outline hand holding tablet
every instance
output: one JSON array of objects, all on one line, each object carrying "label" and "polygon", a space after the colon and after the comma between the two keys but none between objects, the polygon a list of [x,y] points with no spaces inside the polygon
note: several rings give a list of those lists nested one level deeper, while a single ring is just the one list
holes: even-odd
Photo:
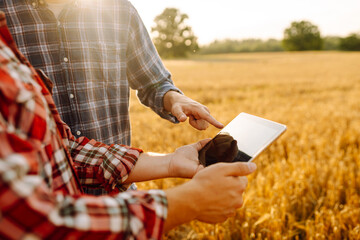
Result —
[{"label": "hand holding tablet", "polygon": [[202,165],[207,166],[219,162],[235,162],[237,161],[246,162],[254,160],[257,156],[282,134],[287,130],[285,125],[252,115],[245,113],[241,113],[227,125],[207,144],[199,151],[199,160]]}]

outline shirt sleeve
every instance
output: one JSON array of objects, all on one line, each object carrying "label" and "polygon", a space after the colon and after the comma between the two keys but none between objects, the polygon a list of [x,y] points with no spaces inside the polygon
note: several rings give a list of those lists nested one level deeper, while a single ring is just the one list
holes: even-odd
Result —
[{"label": "shirt sleeve", "polygon": [[127,54],[127,74],[130,85],[131,88],[137,90],[137,94],[141,102],[145,105],[149,107],[160,116],[177,124],[178,120],[171,114],[164,110],[163,99],[165,93],[171,90],[176,91],[182,94],[181,90],[174,86],[170,73],[164,66],[138,13],[134,7],[130,3],[130,21]]},{"label": "shirt sleeve", "polygon": [[[134,167],[139,156],[143,151],[139,149],[117,144],[107,145],[92,139],[91,140],[85,137],[75,138],[67,124],[61,120],[54,104],[49,104],[52,113],[66,150],[71,157],[78,177],[83,188],[103,191],[104,189],[108,193],[115,193],[127,190],[129,184],[123,184]],[[46,94],[45,97],[49,103],[50,94]]]},{"label": "shirt sleeve", "polygon": [[[112,196],[103,196],[99,197],[83,195],[74,196],[52,193],[39,175],[29,174],[32,169],[31,164],[37,156],[36,151],[24,153],[12,153],[0,159],[0,209],[1,213],[0,226],[0,239],[7,239],[94,239],[161,239],[162,231],[167,214],[167,201],[163,191],[155,190],[144,192],[135,191],[122,193]],[[2,134],[1,138],[6,137]]]},{"label": "shirt sleeve", "polygon": [[115,144],[109,145],[84,137],[76,138],[71,132],[70,128],[65,122],[61,120],[60,116],[49,92],[43,90],[43,94],[49,107],[64,145],[65,149],[71,157],[78,177],[83,188],[102,191],[105,189],[107,193],[116,193],[127,190],[129,184],[122,184],[126,179],[135,165],[139,156],[143,150],[123,145]]},{"label": "shirt sleeve", "polygon": [[[44,153],[43,145],[33,139],[29,139],[23,134],[21,128],[14,128],[13,119],[11,112],[18,112],[23,110],[20,104],[9,104],[8,107],[0,108],[0,140],[1,144],[0,153],[0,210],[1,214],[0,223],[0,239],[123,239],[161,239],[163,225],[167,215],[167,200],[163,191],[148,191],[140,192],[134,191],[99,197],[84,195],[74,195],[61,191],[53,192],[49,179],[45,179],[49,164]],[[100,144],[83,139],[74,144],[79,153],[73,153],[77,159],[88,159],[81,152],[88,156],[92,156],[91,161],[105,156],[107,152],[115,152],[108,155],[122,155],[131,154],[131,151],[117,150],[121,146],[106,149]],[[59,171],[50,169],[54,178],[65,167],[66,161],[59,166]],[[65,149],[60,149],[53,154],[59,154]],[[4,106],[5,102],[0,99],[0,106]],[[86,152],[83,148],[89,148]],[[114,160],[111,156],[107,158]],[[90,147],[94,147],[92,152]]]},{"label": "shirt sleeve", "polygon": [[95,189],[96,188],[104,188],[108,193],[112,193],[125,190],[128,188],[128,184],[122,184],[126,179],[135,165],[138,158],[142,150],[123,145],[114,144],[112,145],[107,145],[94,140],[90,140],[85,137],[82,137],[77,139],[73,138],[69,140],[69,150],[74,163],[75,168],[81,183],[83,187]]}]

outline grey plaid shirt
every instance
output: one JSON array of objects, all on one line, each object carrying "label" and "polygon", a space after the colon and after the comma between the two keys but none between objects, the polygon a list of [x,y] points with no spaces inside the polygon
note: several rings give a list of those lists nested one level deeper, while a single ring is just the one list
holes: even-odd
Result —
[{"label": "grey plaid shirt", "polygon": [[169,73],[164,67],[142,22],[136,10],[127,0],[77,0],[65,7],[57,19],[47,5],[44,0],[0,0],[0,9],[5,12],[10,30],[14,37],[19,49],[29,60],[34,67],[42,69],[55,84],[53,91],[55,102],[62,118],[71,128],[74,135],[78,137],[85,136],[108,144],[115,143],[130,145],[129,96],[130,88],[137,90],[140,101],[145,105],[150,107],[163,118],[176,122],[175,118],[163,110],[163,95],[170,90],[181,91],[174,86]]}]

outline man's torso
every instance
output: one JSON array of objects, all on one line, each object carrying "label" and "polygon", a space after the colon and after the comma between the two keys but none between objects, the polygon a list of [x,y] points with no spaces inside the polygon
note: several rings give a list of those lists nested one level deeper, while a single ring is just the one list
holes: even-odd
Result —
[{"label": "man's torso", "polygon": [[21,51],[34,67],[42,69],[54,83],[54,99],[63,120],[69,124],[75,137],[86,136],[107,143],[113,143],[130,144],[129,103],[129,86],[126,73],[126,53],[130,23],[130,6],[127,1],[106,0],[88,1],[76,1],[72,4],[65,7],[56,18],[44,1],[8,0],[1,0],[1,10],[6,12],[9,28],[15,39]]}]

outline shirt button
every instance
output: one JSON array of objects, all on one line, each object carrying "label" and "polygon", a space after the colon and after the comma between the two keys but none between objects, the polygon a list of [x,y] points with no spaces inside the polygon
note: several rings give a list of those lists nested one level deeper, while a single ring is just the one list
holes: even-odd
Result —
[{"label": "shirt button", "polygon": [[70,60],[66,57],[65,56],[63,60],[65,61],[63,62],[68,62]]},{"label": "shirt button", "polygon": [[81,131],[77,131],[76,133],[79,137],[81,135]]},{"label": "shirt button", "polygon": [[72,100],[74,98],[74,94],[69,94],[69,96]]}]

